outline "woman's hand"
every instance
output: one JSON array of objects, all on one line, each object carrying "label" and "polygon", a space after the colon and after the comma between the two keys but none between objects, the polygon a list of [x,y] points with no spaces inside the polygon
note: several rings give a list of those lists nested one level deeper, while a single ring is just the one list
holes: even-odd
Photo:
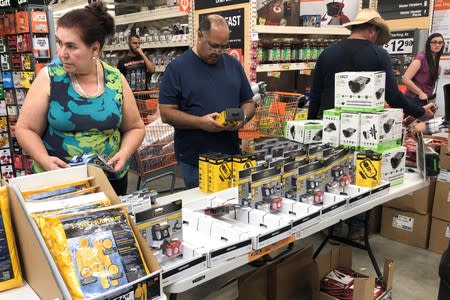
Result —
[{"label": "woman's hand", "polygon": [[122,150],[118,152],[107,162],[108,167],[109,165],[111,169],[111,172],[117,173],[123,170],[124,167],[128,159],[129,159],[129,155],[126,151]]},{"label": "woman's hand", "polygon": [[418,94],[419,99],[423,101],[427,101],[428,99],[428,98],[427,94],[426,94],[422,92]]},{"label": "woman's hand", "polygon": [[50,156],[41,163],[41,166],[47,171],[56,170],[58,169],[71,167],[67,163],[57,157],[53,156]]}]

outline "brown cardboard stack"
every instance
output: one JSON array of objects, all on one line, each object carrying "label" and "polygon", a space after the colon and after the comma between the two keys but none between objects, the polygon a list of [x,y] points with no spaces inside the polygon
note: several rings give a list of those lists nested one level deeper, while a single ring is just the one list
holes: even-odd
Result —
[{"label": "brown cardboard stack", "polygon": [[[313,268],[313,299],[318,300],[336,300],[337,298],[331,296],[321,291],[320,290],[320,282],[328,273],[337,268],[352,268],[352,250],[351,246],[339,246],[331,249],[331,250],[316,257]],[[373,300],[374,296],[375,278],[371,276],[364,276],[367,278],[357,278],[354,280],[353,299],[364,300]],[[385,290],[385,293],[376,299],[386,299],[391,292],[393,281],[394,268],[395,266],[393,261],[389,259],[385,259],[383,275],[383,286]]]},{"label": "brown cardboard stack", "polygon": [[[432,222],[430,235],[429,248],[431,250],[438,253],[442,253],[448,247],[450,236],[450,182],[446,182],[450,180],[449,176],[440,176],[437,182],[432,215]],[[440,164],[441,168],[445,167],[450,169],[450,156],[443,153],[447,151],[441,151]],[[441,175],[445,172],[441,169]]]},{"label": "brown cardboard stack", "polygon": [[383,205],[381,228],[381,233],[383,236],[396,241],[422,248],[427,248],[428,246],[430,223],[430,215],[432,210],[435,191],[435,186],[436,182],[433,179],[428,186],[417,191],[391,201]]}]

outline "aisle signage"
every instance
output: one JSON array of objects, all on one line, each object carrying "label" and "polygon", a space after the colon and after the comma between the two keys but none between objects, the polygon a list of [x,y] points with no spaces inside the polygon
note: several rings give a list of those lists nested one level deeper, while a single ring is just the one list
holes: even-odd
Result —
[{"label": "aisle signage", "polygon": [[392,55],[403,54],[411,54],[413,53],[414,43],[414,35],[415,31],[413,30],[410,30],[406,31],[402,31],[392,32],[392,37],[390,41],[386,44],[385,43],[384,47],[388,52],[388,53]]},{"label": "aisle signage", "polygon": [[[244,19],[245,13],[243,8],[230,10],[220,11],[213,12],[216,14],[218,14],[225,18],[228,24],[230,30],[229,49],[227,53],[239,60],[241,64],[243,63],[244,51]],[[199,14],[199,21],[204,20],[202,19],[210,14]]]},{"label": "aisle signage", "polygon": [[399,19],[421,17],[425,17],[429,15],[430,0],[378,0],[377,5],[377,9],[382,17],[387,20],[394,19]]},{"label": "aisle signage", "polygon": [[237,4],[244,3],[249,3],[249,0],[195,0],[195,10],[212,8]]}]

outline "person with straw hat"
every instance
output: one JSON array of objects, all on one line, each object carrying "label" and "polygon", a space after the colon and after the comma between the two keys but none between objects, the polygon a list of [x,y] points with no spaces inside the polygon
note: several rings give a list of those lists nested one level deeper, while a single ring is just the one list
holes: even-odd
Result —
[{"label": "person with straw hat", "polygon": [[407,114],[422,120],[427,120],[433,117],[434,104],[421,106],[408,100],[398,89],[394,78],[391,58],[385,49],[381,46],[387,43],[391,37],[389,26],[375,9],[368,8],[360,10],[355,19],[343,25],[351,31],[350,36],[346,39],[331,45],[325,49],[318,59],[313,74],[313,80],[308,115],[308,119],[318,119],[322,118],[323,110],[334,108],[334,96],[335,74],[339,72],[350,71],[384,71],[386,74],[386,86],[385,97],[387,102],[391,107],[398,108],[402,108]]}]

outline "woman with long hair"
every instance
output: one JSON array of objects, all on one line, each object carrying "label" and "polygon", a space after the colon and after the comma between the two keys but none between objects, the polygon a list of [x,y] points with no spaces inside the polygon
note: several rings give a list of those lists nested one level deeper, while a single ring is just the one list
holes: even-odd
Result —
[{"label": "woman with long hair", "polygon": [[444,39],[441,33],[432,33],[427,39],[425,47],[425,52],[420,52],[410,64],[402,78],[402,82],[407,86],[406,96],[417,101],[422,105],[426,104],[427,100],[432,97],[439,74],[439,66],[440,58],[443,52],[444,46]]}]

